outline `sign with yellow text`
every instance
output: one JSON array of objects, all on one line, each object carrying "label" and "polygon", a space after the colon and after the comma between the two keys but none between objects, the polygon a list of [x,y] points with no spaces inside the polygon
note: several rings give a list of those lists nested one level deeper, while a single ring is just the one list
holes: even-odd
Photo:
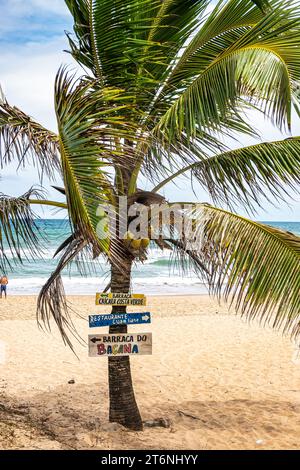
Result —
[{"label": "sign with yellow text", "polygon": [[127,306],[127,305],[134,306],[142,306],[146,305],[146,298],[144,294],[117,293],[96,293],[96,305]]}]

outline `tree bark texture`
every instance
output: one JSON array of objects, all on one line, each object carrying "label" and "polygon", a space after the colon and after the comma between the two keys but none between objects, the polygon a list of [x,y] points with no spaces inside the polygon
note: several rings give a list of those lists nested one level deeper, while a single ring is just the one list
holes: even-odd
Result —
[{"label": "tree bark texture", "polygon": [[[130,429],[138,431],[143,429],[142,419],[137,405],[134,393],[131,375],[130,360],[129,356],[108,357],[109,394],[110,401],[109,416],[110,422],[116,422]],[[111,264],[111,292],[129,293],[130,287],[132,260],[128,259],[121,265],[123,266]],[[112,325],[109,329],[109,334],[127,333],[127,325]],[[112,306],[112,313],[126,313],[126,306]]]}]

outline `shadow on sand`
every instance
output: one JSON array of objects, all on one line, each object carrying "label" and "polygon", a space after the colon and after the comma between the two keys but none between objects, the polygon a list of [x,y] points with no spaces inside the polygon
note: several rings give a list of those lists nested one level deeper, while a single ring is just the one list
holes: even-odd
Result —
[{"label": "shadow on sand", "polygon": [[[239,399],[224,401],[192,401],[176,404],[160,402],[155,409],[142,409],[144,419],[167,418],[172,425],[167,429],[147,429],[142,433],[130,432],[115,423],[108,423],[107,409],[108,405],[107,391],[102,390],[98,382],[94,386],[77,384],[60,386],[50,391],[19,398],[11,398],[4,394],[0,395],[0,440],[2,448],[39,448],[40,445],[47,448],[70,449],[166,449],[178,440],[178,433],[198,430],[199,435],[205,435],[212,431],[231,430],[239,441],[246,432],[255,435],[271,435],[275,437],[289,432],[291,421],[296,423],[300,421],[300,405],[292,402],[267,400],[257,401]],[[178,448],[184,448],[188,443],[182,442]]]}]

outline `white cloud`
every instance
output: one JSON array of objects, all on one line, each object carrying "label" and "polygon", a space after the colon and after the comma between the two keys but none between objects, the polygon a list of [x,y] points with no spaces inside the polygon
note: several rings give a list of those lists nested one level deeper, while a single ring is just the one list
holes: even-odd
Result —
[{"label": "white cloud", "polygon": [[0,0],[1,18],[2,18],[1,27],[2,32],[18,28],[17,20],[21,20],[22,23],[39,15],[41,17],[44,15],[56,15],[60,17],[66,17],[71,15],[63,0]]},{"label": "white cloud", "polygon": [[[64,1],[65,0],[31,0],[24,2],[24,0],[14,0],[14,3],[16,3],[18,8],[22,3],[22,6],[25,2],[28,11],[36,10],[35,9],[37,8],[41,10],[43,10],[50,13],[56,13],[54,14],[65,16],[70,14],[70,13]],[[11,3],[11,0],[9,0],[9,3]]]},{"label": "white cloud", "polygon": [[74,64],[70,55],[61,51],[67,46],[65,36],[63,36],[41,44],[35,43],[28,43],[24,45],[18,45],[11,47],[0,55],[0,82],[7,98],[10,103],[16,105],[51,129],[55,129],[54,103],[53,98],[54,82],[57,71],[61,64]]},{"label": "white cloud", "polygon": [[68,9],[66,5],[64,0],[25,0],[0,0],[0,4],[2,12],[8,12],[12,15],[19,16],[23,16],[26,14],[32,14],[37,12],[37,7],[39,10],[39,12],[44,11],[61,15],[65,15],[68,13]]},{"label": "white cloud", "polygon": [[[0,82],[10,104],[17,106],[48,128],[56,131],[56,122],[54,108],[54,80],[59,66],[63,63],[74,67],[71,56],[62,51],[67,48],[66,37],[63,35],[41,43],[32,42],[19,45],[12,45],[0,54]],[[17,170],[17,166],[13,164],[1,171],[0,192],[14,196],[20,195],[39,182],[38,175],[35,169],[31,167]],[[34,211],[43,217],[65,217],[64,211],[58,214],[46,208],[41,208],[37,206]],[[52,199],[63,200],[62,196],[50,187],[50,183],[46,180],[44,183],[49,192],[48,197]]]}]

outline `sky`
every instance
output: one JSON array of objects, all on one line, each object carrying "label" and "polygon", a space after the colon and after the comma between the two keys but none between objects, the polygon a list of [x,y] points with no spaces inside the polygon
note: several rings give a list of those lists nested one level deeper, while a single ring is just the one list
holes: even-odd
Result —
[{"label": "sky", "polygon": [[[17,106],[49,129],[56,130],[53,102],[53,92],[55,76],[60,64],[67,64],[71,69],[76,67],[70,55],[63,51],[69,48],[64,31],[72,31],[72,19],[63,0],[0,0],[0,15],[1,19],[0,34],[0,83],[9,102]],[[38,184],[38,178],[34,169],[30,167],[25,170],[17,169],[15,164],[0,171],[0,192],[14,196],[20,195],[33,185]],[[259,209],[255,215],[256,220],[273,221],[300,221],[300,187],[298,192],[291,194],[288,203],[279,202],[274,206],[270,203],[263,203],[263,209]],[[180,201],[184,200],[193,201],[210,201],[209,196],[199,185],[195,184],[193,193],[189,178],[179,178],[176,185],[170,183],[163,192],[169,200]],[[269,141],[286,137],[256,113],[250,113],[249,119],[261,133],[262,139]],[[65,217],[64,212],[42,208],[34,210],[42,217]],[[50,187],[50,183],[45,180],[44,184],[48,192],[48,198],[62,200],[60,195]],[[295,117],[292,131],[292,135],[300,135],[300,121]],[[239,145],[235,142],[234,146],[248,145],[255,142],[251,139],[243,137]],[[242,215],[246,214],[243,208],[236,207],[236,211]],[[148,183],[147,190],[152,187]]]}]

